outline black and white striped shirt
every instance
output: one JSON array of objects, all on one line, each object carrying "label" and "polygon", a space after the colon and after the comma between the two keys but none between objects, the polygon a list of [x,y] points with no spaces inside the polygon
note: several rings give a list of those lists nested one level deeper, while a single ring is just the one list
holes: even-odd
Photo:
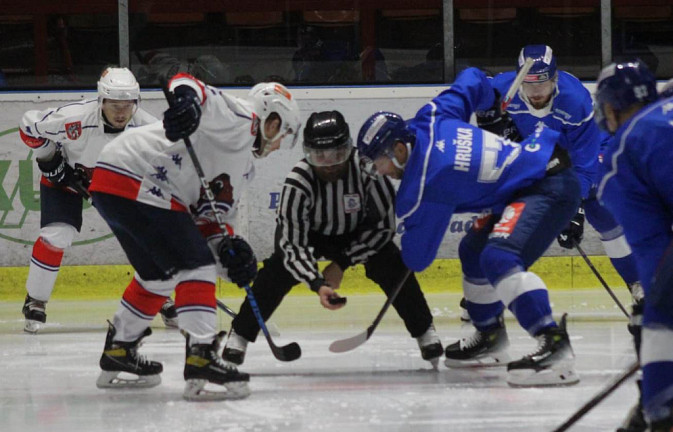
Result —
[{"label": "black and white striped shirt", "polygon": [[308,284],[322,276],[319,271],[309,243],[309,232],[313,232],[326,236],[353,235],[353,240],[343,252],[348,265],[364,262],[393,238],[395,227],[394,203],[395,191],[390,181],[382,176],[372,179],[360,170],[358,152],[354,149],[348,161],[349,167],[348,174],[343,178],[331,183],[320,180],[306,160],[299,161],[285,179],[276,220],[278,245],[284,255],[284,266],[295,278]]}]

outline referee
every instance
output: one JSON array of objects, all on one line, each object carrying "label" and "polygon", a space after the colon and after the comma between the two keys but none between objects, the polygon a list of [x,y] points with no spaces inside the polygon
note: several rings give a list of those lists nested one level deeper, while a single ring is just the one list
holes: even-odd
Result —
[{"label": "referee", "polygon": [[[273,254],[265,260],[252,288],[264,321],[270,317],[293,286],[303,282],[318,295],[322,306],[333,311],[344,306],[335,290],[339,288],[345,269],[356,264],[364,264],[367,277],[379,285],[389,297],[406,273],[399,249],[392,241],[395,230],[394,202],[395,190],[386,177],[372,178],[361,170],[348,125],[339,111],[327,111],[311,114],[304,130],[304,158],[296,164],[285,180],[276,219],[275,245]],[[430,311],[413,272],[403,286],[393,304],[411,336],[417,339],[422,357],[436,365],[444,351],[434,328]],[[247,298],[233,322],[223,353],[224,359],[239,365],[243,363],[248,342],[254,342],[260,329]],[[321,274],[318,268],[317,261],[321,256],[331,261]]]}]

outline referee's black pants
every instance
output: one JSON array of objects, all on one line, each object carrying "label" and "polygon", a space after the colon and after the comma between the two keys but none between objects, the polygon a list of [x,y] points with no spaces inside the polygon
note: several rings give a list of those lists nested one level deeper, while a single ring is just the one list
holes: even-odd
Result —
[{"label": "referee's black pants", "polygon": [[[266,322],[280,304],[285,295],[300,282],[284,267],[282,251],[277,250],[265,261],[252,287],[258,306]],[[411,337],[420,337],[432,323],[432,316],[414,273],[411,273],[392,305],[404,322]],[[391,240],[364,264],[367,277],[379,285],[388,297],[394,291],[407,269],[402,260],[400,250]],[[260,329],[246,296],[237,316],[232,323],[234,331],[248,340],[254,342]],[[330,261],[341,251],[335,249],[334,237],[318,236],[311,242],[315,249],[316,256],[323,256]],[[378,311],[373,311],[373,318]]]}]

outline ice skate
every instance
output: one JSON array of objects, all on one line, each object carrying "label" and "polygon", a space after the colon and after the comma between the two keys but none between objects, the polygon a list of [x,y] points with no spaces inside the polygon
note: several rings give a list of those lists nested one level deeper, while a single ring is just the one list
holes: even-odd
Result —
[{"label": "ice skate", "polygon": [[548,328],[536,337],[538,341],[538,347],[534,352],[525,356],[521,359],[508,364],[508,376],[507,381],[510,386],[517,387],[558,386],[572,385],[579,382],[579,378],[574,368],[574,355],[566,328],[566,320],[567,314],[563,314],[558,327]]},{"label": "ice skate", "polygon": [[630,409],[628,414],[621,426],[617,430],[616,432],[645,432],[647,429],[647,424],[642,410],[642,406],[639,400],[637,404]]},{"label": "ice skate", "polygon": [[434,325],[432,323],[424,334],[416,338],[423,359],[429,361],[432,365],[434,369],[438,369],[439,359],[443,353],[443,348],[440,340],[436,333]]},{"label": "ice skate", "polygon": [[160,373],[164,370],[162,364],[157,362],[147,360],[144,356],[139,356],[137,352],[143,338],[152,334],[149,326],[137,340],[130,342],[118,342],[112,341],[117,330],[110,322],[104,350],[99,363],[102,371],[96,383],[98,388],[147,388],[157,386],[161,381]]},{"label": "ice skate", "polygon": [[27,295],[22,309],[25,319],[24,332],[36,334],[43,326],[46,321],[46,302],[37,300]]},{"label": "ice skate", "polygon": [[466,338],[447,346],[445,353],[445,366],[452,368],[481,367],[505,366],[511,359],[507,351],[509,346],[509,342],[502,315],[498,319],[500,326],[483,332],[476,330],[470,337]]},{"label": "ice skate", "polygon": [[236,333],[232,326],[222,354],[223,359],[237,365],[241,365],[244,361],[247,346],[249,341]]},{"label": "ice skate", "polygon": [[167,328],[178,328],[178,315],[175,306],[174,301],[169,297],[166,301],[162,306],[160,310],[160,314],[162,319],[164,323]]},{"label": "ice skate", "polygon": [[[186,400],[195,401],[229,400],[234,399],[243,399],[251,394],[248,385],[249,377],[248,373],[240,373],[234,365],[223,360],[218,354],[219,343],[226,333],[221,331],[211,344],[196,344],[189,346],[189,335],[187,335],[186,360],[184,371],[185,386],[183,396]],[[216,384],[216,388],[207,389],[206,384]]]},{"label": "ice skate", "polygon": [[467,309],[467,302],[464,296],[461,300],[459,304],[461,313],[460,318],[461,322],[466,324],[471,323],[471,318]]}]

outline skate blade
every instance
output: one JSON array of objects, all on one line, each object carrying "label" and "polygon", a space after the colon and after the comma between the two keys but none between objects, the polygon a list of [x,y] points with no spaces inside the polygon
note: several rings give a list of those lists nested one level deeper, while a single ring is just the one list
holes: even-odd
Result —
[{"label": "skate blade", "polygon": [[33,320],[28,320],[28,319],[25,321],[24,332],[32,334],[36,334],[43,327],[43,323]]},{"label": "skate blade", "polygon": [[244,399],[250,395],[250,390],[247,382],[240,381],[238,382],[229,382],[222,385],[218,385],[213,383],[210,386],[212,390],[205,387],[209,384],[209,380],[199,379],[190,379],[186,381],[183,394],[183,398],[189,401],[207,401],[230,400]]},{"label": "skate blade", "polygon": [[545,369],[537,372],[533,369],[519,369],[508,371],[507,383],[512,387],[545,387],[568,386],[577,384],[580,380],[572,364],[566,364],[562,365],[555,365],[554,367]]},{"label": "skate blade", "polygon": [[450,368],[475,368],[498,367],[506,366],[512,359],[506,351],[501,351],[503,352],[490,353],[481,357],[469,360],[461,360],[446,358],[445,361],[445,365]]},{"label": "skate blade", "polygon": [[[149,388],[157,386],[161,383],[161,375],[136,375],[119,371],[102,371],[97,380],[96,384],[98,388]],[[125,375],[118,376],[123,373]]]}]

